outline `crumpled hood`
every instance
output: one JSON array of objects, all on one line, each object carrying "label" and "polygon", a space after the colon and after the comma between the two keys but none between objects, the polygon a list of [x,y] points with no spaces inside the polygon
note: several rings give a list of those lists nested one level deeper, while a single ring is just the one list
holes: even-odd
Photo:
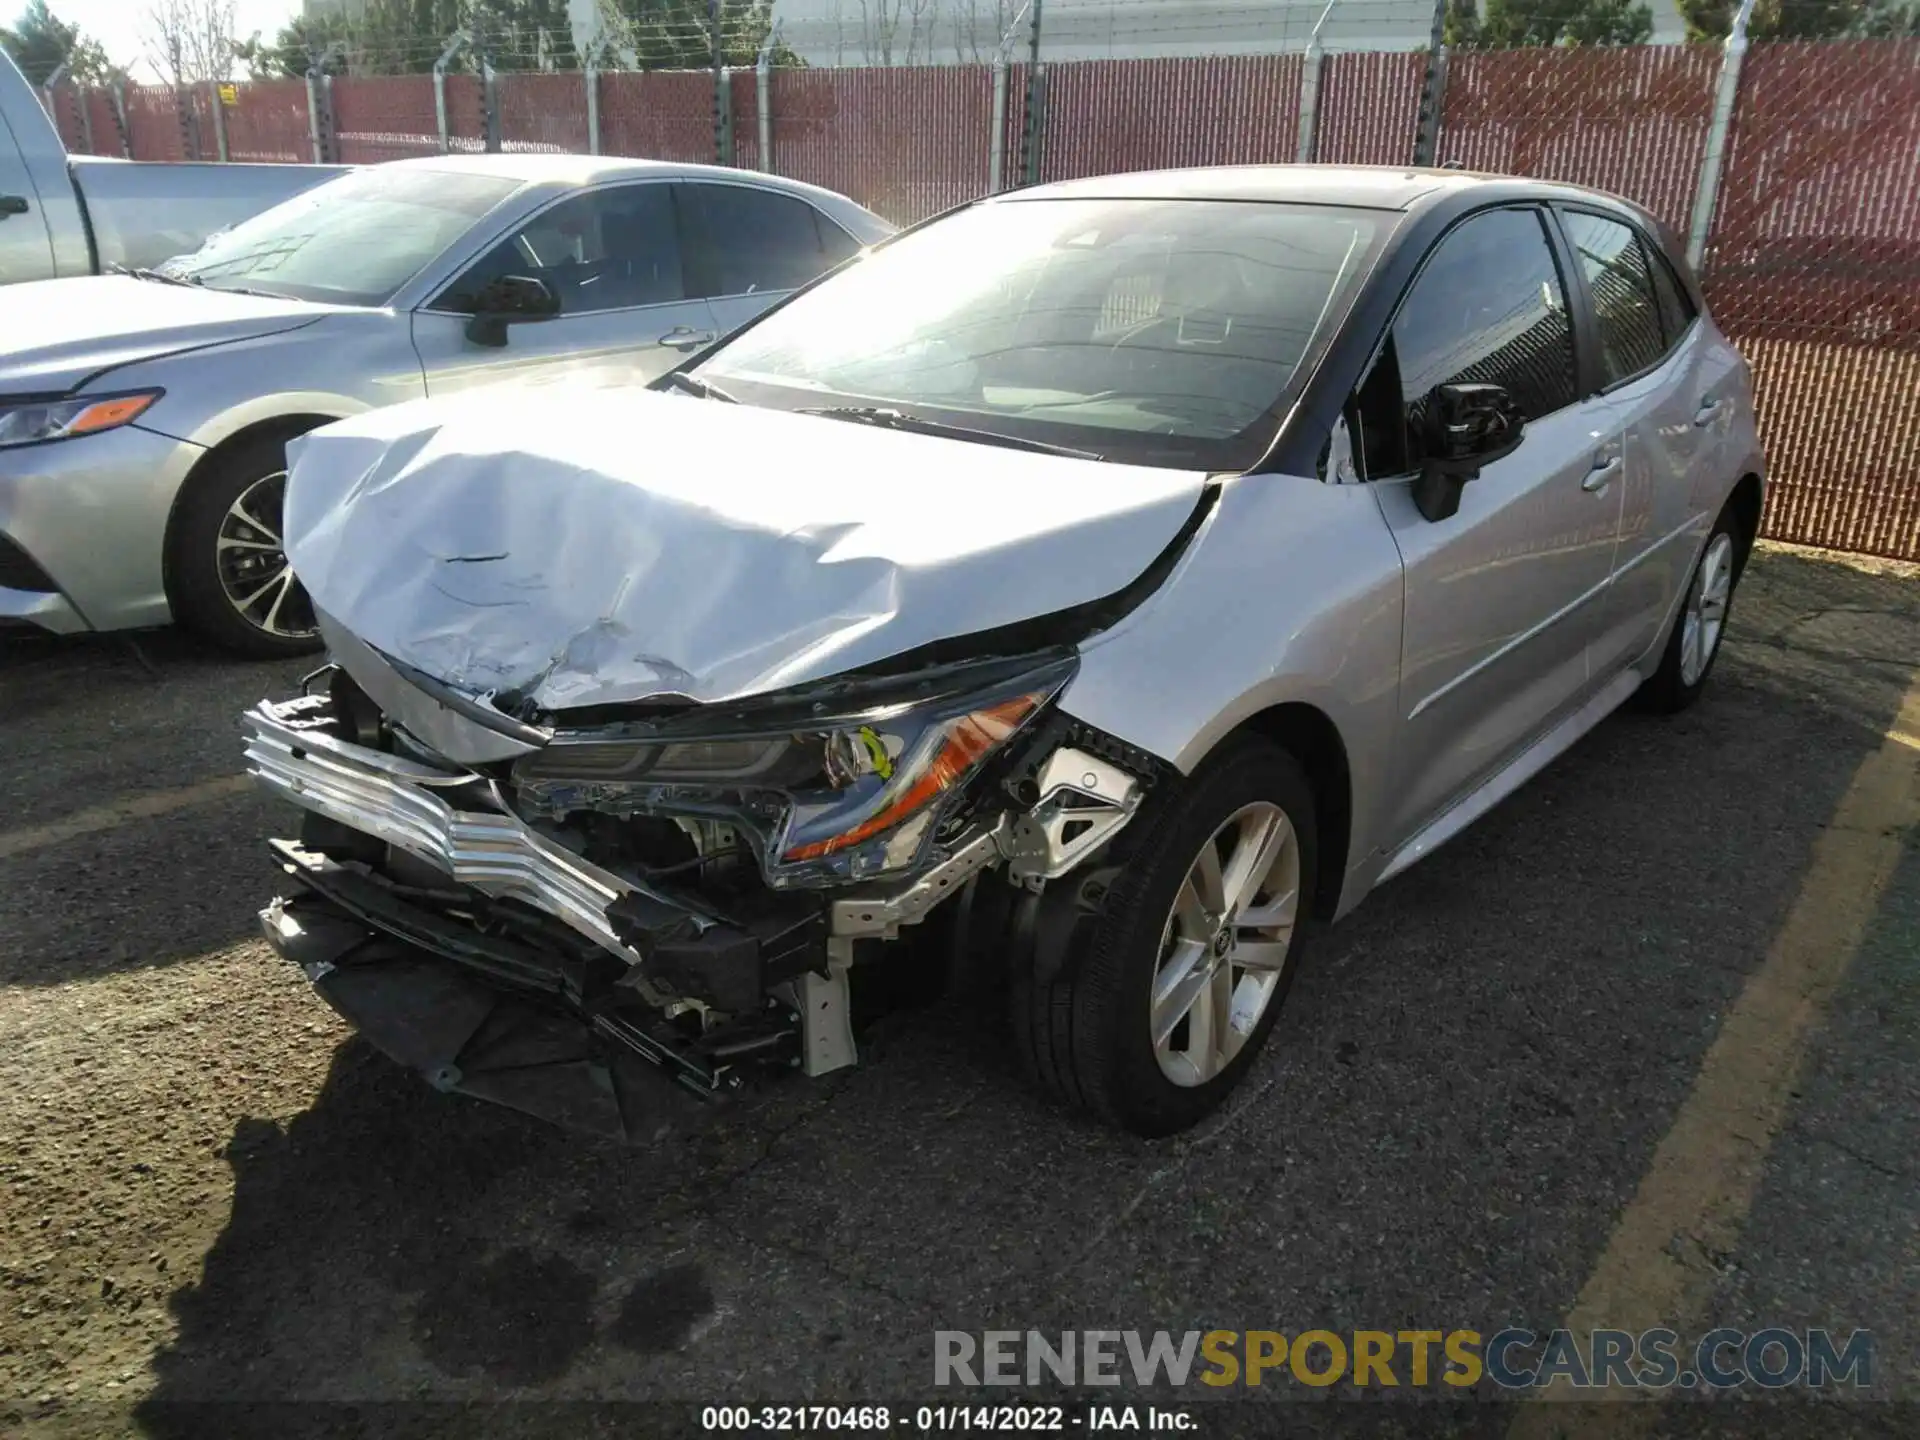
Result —
[{"label": "crumpled hood", "polygon": [[230,293],[121,276],[95,276],[6,285],[0,295],[0,394],[64,393],[97,373],[158,355],[268,335],[313,322],[338,307]]},{"label": "crumpled hood", "polygon": [[706,703],[774,690],[852,669],[928,644],[1059,611],[1121,591],[1177,536],[1200,499],[1204,475],[1078,460],[615,385],[577,382],[494,387],[385,408],[326,427],[295,443],[285,515],[287,553],[320,611],[374,648],[472,696],[512,694],[547,710],[674,696]]}]

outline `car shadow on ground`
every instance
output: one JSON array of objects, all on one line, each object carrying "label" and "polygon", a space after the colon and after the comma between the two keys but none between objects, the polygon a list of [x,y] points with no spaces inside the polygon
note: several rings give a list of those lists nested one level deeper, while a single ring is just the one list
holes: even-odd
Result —
[{"label": "car shadow on ground", "polygon": [[54,637],[15,632],[0,634],[0,926],[0,986],[58,984],[205,954],[256,933],[259,893],[274,882],[258,837],[285,831],[284,808],[239,781],[243,767],[239,714],[262,695],[289,693],[315,658],[253,663],[221,654],[171,629],[105,636]]},{"label": "car shadow on ground", "polygon": [[1920,624],[1913,585],[1791,555],[1768,555],[1708,699],[1672,721],[1623,712],[1472,830],[1319,937],[1266,1054],[1227,1114],[1187,1137],[1147,1144],[1058,1113],[1024,1090],[991,1024],[950,1004],[901,1017],[850,1075],[787,1085],[738,1120],[654,1152],[620,1150],[432,1091],[355,1040],[342,1045],[313,1104],[285,1126],[246,1120],[231,1137],[232,1211],[200,1274],[172,1295],[177,1337],[154,1361],[157,1386],[140,1416],[151,1433],[170,1435],[212,1403],[231,1434],[257,1404],[280,1434],[301,1417],[324,1430],[344,1413],[321,1402],[882,1397],[924,1387],[934,1328],[1142,1327],[1554,1323],[1571,1302],[1713,1039],[1719,1018],[1778,930],[1825,820],[1898,708]]}]

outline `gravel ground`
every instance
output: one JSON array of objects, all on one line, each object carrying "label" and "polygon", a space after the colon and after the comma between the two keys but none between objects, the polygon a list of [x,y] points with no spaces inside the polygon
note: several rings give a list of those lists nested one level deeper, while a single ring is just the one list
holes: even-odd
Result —
[{"label": "gravel ground", "polygon": [[[1319,938],[1262,1062],[1228,1115],[1176,1141],[1143,1143],[1058,1115],[1023,1089],[992,1025],[947,1007],[898,1016],[853,1073],[783,1089],[736,1125],[647,1155],[606,1148],[426,1087],[350,1037],[295,973],[254,938],[254,912],[275,887],[261,837],[286,831],[285,812],[240,786],[193,789],[238,770],[237,712],[307,668],[222,662],[167,633],[124,644],[0,638],[0,1429],[56,1434],[386,1433],[455,1416],[453,1434],[505,1434],[536,1416],[570,1434],[661,1429],[681,1410],[554,1409],[549,1402],[881,1401],[926,1393],[936,1328],[1550,1328],[1569,1308],[1691,1083],[1725,1008],[1768,950],[1825,824],[1863,756],[1879,745],[1920,656],[1920,588],[1912,571],[1772,548],[1755,559],[1710,697],[1677,721],[1617,716],[1486,821]],[[1920,835],[1903,861],[1815,1046],[1738,1253],[1716,1257],[1715,1321],[1873,1328],[1881,1405],[1828,1411],[1820,1433],[1913,1434],[1920,1395]]]}]

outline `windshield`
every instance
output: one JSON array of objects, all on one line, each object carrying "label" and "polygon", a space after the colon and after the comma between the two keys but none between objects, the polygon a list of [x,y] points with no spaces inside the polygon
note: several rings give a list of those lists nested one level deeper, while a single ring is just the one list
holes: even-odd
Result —
[{"label": "windshield", "polygon": [[503,178],[429,169],[380,167],[356,171],[312,189],[209,239],[197,252],[167,263],[164,272],[216,289],[251,290],[289,298],[350,305],[383,306],[409,280],[519,186],[519,182]]},{"label": "windshield", "polygon": [[1379,212],[1272,203],[1104,199],[1015,201],[979,205],[887,245],[742,332],[696,369],[697,377],[751,403],[797,408],[882,405],[911,416],[1093,451],[1105,459],[1212,470],[1247,469],[1263,455],[1317,336],[1343,311],[1391,217]]}]

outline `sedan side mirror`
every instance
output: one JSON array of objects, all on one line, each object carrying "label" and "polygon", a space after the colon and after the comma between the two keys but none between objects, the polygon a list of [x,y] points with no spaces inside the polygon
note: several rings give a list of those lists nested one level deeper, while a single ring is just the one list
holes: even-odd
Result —
[{"label": "sedan side mirror", "polygon": [[1428,521],[1442,521],[1457,513],[1462,486],[1479,475],[1482,467],[1514,452],[1523,440],[1525,419],[1508,389],[1491,383],[1454,383],[1435,386],[1409,416],[1410,426],[1418,428],[1423,440],[1424,462],[1411,491],[1417,508]]},{"label": "sedan side mirror", "polygon": [[552,319],[561,312],[558,297],[548,283],[537,277],[510,275],[491,279],[474,297],[472,317],[466,328],[466,337],[477,345],[498,349],[505,345],[507,325]]}]

